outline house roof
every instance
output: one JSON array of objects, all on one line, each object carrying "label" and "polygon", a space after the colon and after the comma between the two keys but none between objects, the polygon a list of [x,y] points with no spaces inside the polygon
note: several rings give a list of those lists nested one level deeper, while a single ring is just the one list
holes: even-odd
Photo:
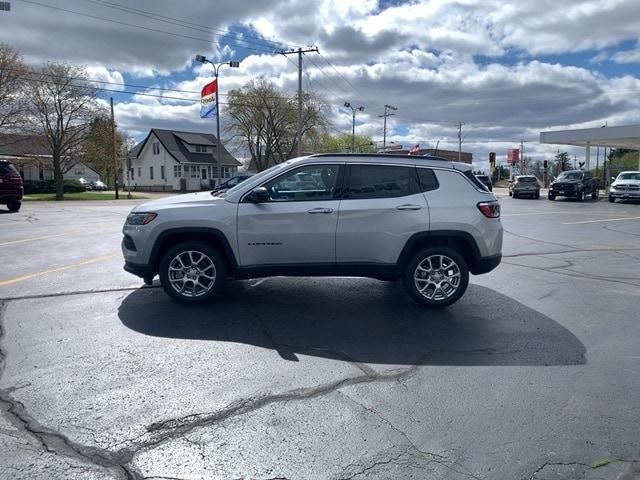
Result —
[{"label": "house roof", "polygon": [[37,136],[29,135],[7,134],[0,134],[0,156],[12,156],[16,157],[39,156],[51,156],[50,150],[44,138]]},{"label": "house roof", "polygon": [[150,131],[146,138],[132,149],[130,153],[134,157],[138,158],[149,138],[154,134],[170,155],[179,163],[203,163],[218,164],[226,166],[238,166],[242,164],[227,151],[223,144],[220,145],[221,149],[221,161],[218,162],[216,158],[216,148],[212,153],[202,153],[190,152],[185,146],[183,142],[195,145],[200,145],[215,146],[217,143],[217,138],[212,134],[206,133],[175,131],[155,128]]},{"label": "house roof", "polygon": [[77,165],[81,165],[90,170],[91,170],[98,175],[101,176],[100,172],[99,172],[89,165],[85,163],[80,161],[76,161],[67,168],[66,168],[64,172],[65,174],[67,173],[73,168]]}]

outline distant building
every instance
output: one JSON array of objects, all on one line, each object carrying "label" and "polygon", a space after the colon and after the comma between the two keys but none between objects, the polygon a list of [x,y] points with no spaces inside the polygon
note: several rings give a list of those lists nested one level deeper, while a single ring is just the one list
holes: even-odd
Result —
[{"label": "distant building", "polygon": [[155,129],[150,130],[146,138],[132,149],[124,169],[128,173],[124,178],[125,186],[129,181],[132,189],[161,191],[200,190],[236,175],[240,162],[228,152],[224,146],[220,144],[221,158],[216,158],[217,151],[216,147],[217,139],[213,134]]},{"label": "distant building", "polygon": [[[411,154],[415,156],[426,155],[431,155],[443,158],[452,161],[458,161],[458,151],[453,151],[440,149],[426,148],[419,148],[417,152]],[[387,153],[395,155],[408,155],[411,149],[402,148],[387,149]],[[463,163],[472,164],[473,157],[472,153],[461,151],[461,162]]]},{"label": "distant building", "polygon": [[[53,160],[49,147],[44,138],[32,135],[0,134],[0,159],[10,161],[18,170],[23,179],[28,181],[37,180],[54,180]],[[100,180],[100,174],[89,166],[82,162],[66,159],[63,163],[63,179],[78,179],[83,178],[88,181]]]}]

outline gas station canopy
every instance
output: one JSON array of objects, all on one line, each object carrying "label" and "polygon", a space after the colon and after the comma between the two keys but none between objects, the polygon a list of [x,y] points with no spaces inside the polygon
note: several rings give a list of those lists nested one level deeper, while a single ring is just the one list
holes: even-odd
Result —
[{"label": "gas station canopy", "polygon": [[[596,146],[640,150],[640,125],[628,125],[622,126],[580,129],[540,132],[540,143],[545,144],[567,145],[582,146],[586,148],[586,169],[588,170],[590,166],[590,146]],[[639,159],[639,169],[640,167],[640,157]]]}]

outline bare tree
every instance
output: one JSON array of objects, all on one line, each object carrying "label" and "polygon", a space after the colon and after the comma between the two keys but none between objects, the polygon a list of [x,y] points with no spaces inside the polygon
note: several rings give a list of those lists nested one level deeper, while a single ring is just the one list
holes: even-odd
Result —
[{"label": "bare tree", "polygon": [[8,45],[0,42],[0,132],[6,133],[14,131],[23,124],[25,117],[25,107],[26,107],[24,86],[25,84],[26,69],[18,52]]},{"label": "bare tree", "polygon": [[[297,97],[288,97],[280,93],[271,81],[264,79],[252,81],[239,90],[234,90],[229,93],[229,106],[227,112],[231,119],[227,128],[232,132],[234,138],[242,141],[250,153],[252,161],[258,172],[273,164],[282,162],[292,157],[298,146],[297,125]],[[324,102],[308,93],[303,93],[303,134],[324,129],[327,125]]]},{"label": "bare tree", "polygon": [[32,73],[29,82],[29,102],[30,112],[37,121],[40,131],[45,138],[52,154],[54,175],[56,186],[56,200],[64,200],[63,172],[73,155],[78,155],[78,147],[85,141],[95,115],[98,90],[86,81],[87,75],[83,68],[67,64],[50,63],[40,70]]},{"label": "bare tree", "polygon": [[[106,183],[113,184],[116,174],[113,156],[113,143],[111,127],[111,119],[106,109],[102,109],[96,112],[81,148],[81,155],[84,162],[98,172]],[[127,143],[128,139],[116,126],[116,153],[118,159],[126,157],[128,149]]]}]

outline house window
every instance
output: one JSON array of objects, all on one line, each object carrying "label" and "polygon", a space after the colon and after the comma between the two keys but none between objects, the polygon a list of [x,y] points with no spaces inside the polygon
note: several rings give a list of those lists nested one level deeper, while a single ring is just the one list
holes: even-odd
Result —
[{"label": "house window", "polygon": [[153,170],[153,166],[150,166],[149,169],[150,175],[150,179],[153,180],[154,178]]},{"label": "house window", "polygon": [[160,152],[159,142],[154,142],[152,145],[153,151],[153,155],[158,155]]},{"label": "house window", "polygon": [[44,168],[41,166],[39,169],[39,179],[42,180],[40,181],[45,180],[44,175]]},{"label": "house window", "polygon": [[134,178],[134,168],[130,168],[130,174],[132,181]]},{"label": "house window", "polygon": [[197,178],[198,176],[198,168],[194,165],[192,165],[190,169],[190,177],[193,178]]},{"label": "house window", "polygon": [[207,151],[207,146],[203,145],[195,145],[195,151],[198,153],[206,153]]},{"label": "house window", "polygon": [[182,171],[181,173],[182,167],[181,165],[175,165],[173,166],[174,174],[174,178],[178,178],[182,177]]},{"label": "house window", "polygon": [[165,180],[165,169],[164,165],[161,165],[160,169],[161,175],[161,179]]},{"label": "house window", "polygon": [[138,167],[138,177],[141,177],[142,176],[141,171],[141,167]]}]

